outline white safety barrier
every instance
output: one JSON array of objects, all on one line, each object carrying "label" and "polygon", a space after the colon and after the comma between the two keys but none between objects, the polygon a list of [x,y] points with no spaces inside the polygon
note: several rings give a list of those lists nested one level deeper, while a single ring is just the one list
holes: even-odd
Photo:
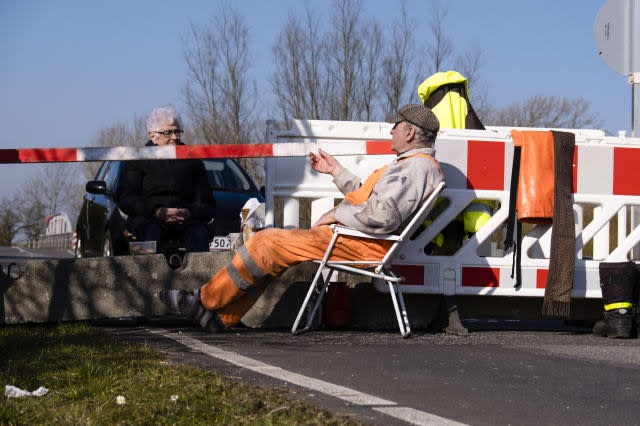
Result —
[{"label": "white safety barrier", "polygon": [[[528,296],[543,296],[548,269],[551,233],[549,227],[535,226],[522,241],[522,286],[516,289],[511,275],[512,255],[500,250],[500,238],[507,216],[513,145],[509,128],[490,128],[486,131],[446,129],[440,132],[436,142],[437,158],[446,176],[447,188],[443,194],[450,202],[445,211],[422,233],[404,246],[396,261],[396,270],[407,279],[402,291],[420,293]],[[389,123],[316,121],[295,121],[289,130],[277,130],[274,122],[267,122],[267,143],[235,145],[143,147],[0,149],[0,163],[67,162],[118,160],[247,157],[267,157],[266,224],[274,224],[274,199],[284,198],[283,227],[299,227],[299,198],[311,198],[311,223],[344,196],[335,188],[330,177],[310,170],[307,154],[322,149],[339,157],[342,164],[364,179],[374,170],[391,162],[394,156],[390,149]],[[576,253],[574,297],[600,297],[598,266],[600,261],[623,261],[629,258],[629,252],[640,243],[640,224],[628,230],[629,208],[640,204],[640,138],[606,137],[601,130],[569,130],[577,134],[573,168],[574,183],[573,196],[576,221]],[[500,206],[489,221],[452,256],[426,256],[423,248],[475,198],[498,201]],[[611,251],[609,231],[613,222],[617,227],[617,243]],[[593,209],[594,219],[584,226],[584,210]],[[588,243],[592,243],[592,256],[585,258],[582,251]]]},{"label": "white safety barrier", "polygon": [[45,248],[68,249],[73,248],[73,236],[75,235],[75,231],[72,232],[72,227],[68,217],[64,212],[47,217],[45,232],[34,239],[30,239],[27,245],[31,248]]},{"label": "white safety barrier", "polygon": [[[509,191],[513,153],[513,144],[509,128],[491,128],[485,131],[444,129],[440,132],[436,142],[436,158],[440,163],[448,184],[442,196],[449,200],[449,205],[424,232],[405,244],[394,263],[395,270],[406,278],[403,292],[416,293],[517,296],[543,297],[549,265],[551,227],[536,226],[524,236],[522,244],[522,286],[515,289],[515,279],[511,278],[512,253],[500,249],[508,216]],[[640,226],[628,230],[628,211],[631,206],[640,206],[640,138],[606,137],[601,130],[568,130],[577,134],[573,165],[574,186],[573,195],[576,229],[576,257],[573,297],[601,298],[598,269],[600,261],[626,261],[632,248],[640,243]],[[364,179],[374,170],[393,161],[394,155],[390,150],[390,123],[311,121],[294,121],[291,129],[283,131],[276,129],[273,123],[268,123],[267,141],[274,144],[310,142],[322,145],[327,152],[354,151],[344,147],[364,143],[377,148],[370,153],[390,155],[360,155],[340,157],[339,161],[351,171]],[[317,173],[311,169],[307,158],[271,158],[266,161],[266,225],[274,225],[274,199],[281,198],[284,204],[282,227],[299,227],[299,199],[311,198],[311,224],[343,197],[333,184],[330,176]],[[496,200],[500,206],[489,221],[452,256],[427,256],[424,247],[474,199]],[[617,244],[611,251],[609,233],[612,222],[618,225]],[[584,225],[584,210],[592,210],[594,219]],[[593,255],[589,258],[583,256],[584,247],[591,242]],[[382,292],[385,287],[375,283]]]}]

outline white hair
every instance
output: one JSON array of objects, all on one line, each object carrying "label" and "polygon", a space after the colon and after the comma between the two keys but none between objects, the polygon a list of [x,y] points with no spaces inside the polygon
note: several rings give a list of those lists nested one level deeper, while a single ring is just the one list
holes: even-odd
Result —
[{"label": "white hair", "polygon": [[174,106],[170,105],[154,108],[147,117],[146,121],[147,131],[156,131],[160,129],[160,127],[168,125],[176,125],[182,130],[182,121],[180,115],[177,111]]},{"label": "white hair", "polygon": [[433,148],[437,133],[426,131],[418,126],[411,124],[413,123],[406,122],[406,124],[412,126],[414,130],[414,140],[420,145],[429,148]]}]

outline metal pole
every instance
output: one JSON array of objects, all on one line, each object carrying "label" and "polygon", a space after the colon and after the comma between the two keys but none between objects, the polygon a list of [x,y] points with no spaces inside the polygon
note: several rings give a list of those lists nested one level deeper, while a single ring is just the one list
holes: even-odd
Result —
[{"label": "metal pole", "polygon": [[[640,72],[633,73],[632,90],[632,135],[636,138],[640,138]],[[640,207],[633,207],[631,210],[631,228],[632,230],[640,224]],[[635,246],[631,253],[632,260],[640,260],[640,244]]]},{"label": "metal pole", "polygon": [[632,133],[633,137],[640,138],[640,72],[636,72],[634,75],[634,79],[632,85]]},{"label": "metal pole", "polygon": [[[640,48],[640,0],[631,0],[630,3],[630,41],[629,39],[630,67],[631,74],[629,77],[629,82],[632,86],[632,136],[635,138],[640,138],[640,56],[639,52]],[[631,231],[640,224],[640,207],[631,207],[630,212]],[[640,243],[631,250],[631,260],[640,260]]]}]

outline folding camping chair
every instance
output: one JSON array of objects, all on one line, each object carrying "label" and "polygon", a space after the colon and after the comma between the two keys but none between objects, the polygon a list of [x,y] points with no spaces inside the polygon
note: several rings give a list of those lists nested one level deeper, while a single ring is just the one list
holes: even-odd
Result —
[{"label": "folding camping chair", "polygon": [[[292,329],[292,334],[298,334],[309,330],[324,295],[330,283],[331,277],[336,270],[351,273],[358,274],[385,280],[388,284],[400,332],[404,338],[408,337],[411,333],[410,326],[401,290],[398,284],[404,281],[404,277],[398,277],[390,268],[390,262],[405,240],[409,239],[423,222],[446,184],[442,181],[434,190],[400,235],[387,234],[383,235],[364,233],[351,228],[335,224],[331,226],[334,233],[322,260],[314,260],[319,266],[294,323]],[[382,240],[395,241],[381,261],[328,261],[336,241],[342,235],[355,236],[361,238],[366,238]],[[298,330],[299,323],[314,292],[318,294],[312,310],[307,319],[305,328]],[[328,268],[329,272],[325,278],[321,280],[323,268]],[[353,267],[361,264],[364,268]]]}]

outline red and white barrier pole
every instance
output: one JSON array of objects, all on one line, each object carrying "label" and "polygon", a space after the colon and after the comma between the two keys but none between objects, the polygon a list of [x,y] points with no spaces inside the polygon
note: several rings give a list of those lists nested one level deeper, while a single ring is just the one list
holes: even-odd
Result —
[{"label": "red and white barrier pole", "polygon": [[334,141],[326,140],[318,143],[299,142],[294,143],[252,144],[206,145],[192,145],[145,147],[78,148],[43,148],[21,149],[0,149],[0,164],[25,163],[89,162],[96,161],[118,161],[152,159],[202,159],[206,158],[295,157],[305,157],[311,152],[317,153],[318,149],[325,151],[332,155],[351,155],[392,154],[390,147],[392,142],[388,140],[372,141]]}]

